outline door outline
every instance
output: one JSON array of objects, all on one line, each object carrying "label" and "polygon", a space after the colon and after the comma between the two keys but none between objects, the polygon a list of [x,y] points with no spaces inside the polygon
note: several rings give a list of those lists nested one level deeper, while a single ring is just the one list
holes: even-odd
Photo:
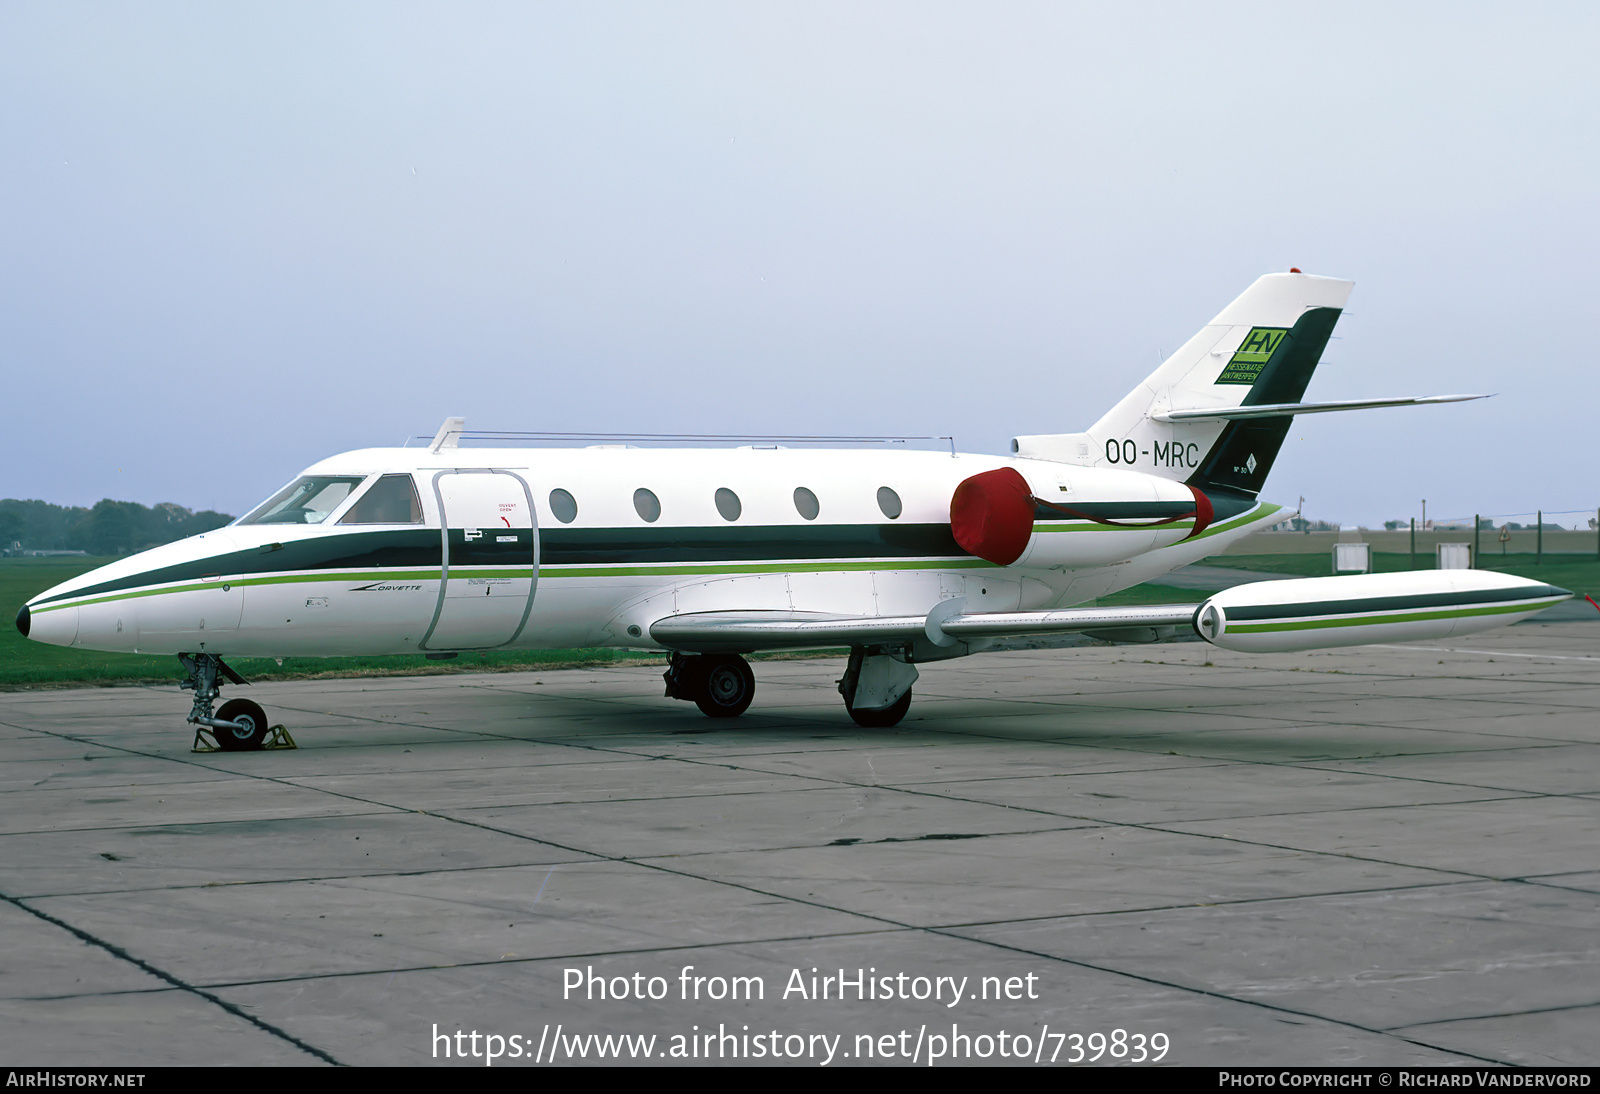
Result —
[{"label": "door outline", "polygon": [[518,625],[512,635],[503,642],[488,646],[458,647],[452,648],[467,650],[482,650],[502,648],[515,642],[526,627],[537,590],[541,549],[537,515],[529,485],[523,477],[511,471],[500,469],[481,468],[477,469],[447,469],[436,472],[431,480],[440,521],[441,541],[441,568],[439,592],[434,613],[427,631],[418,644],[418,649],[429,650],[428,643],[438,626],[447,597],[450,565],[449,520],[439,482],[445,475],[468,474],[503,475],[516,481],[520,486],[527,502],[533,546],[529,593]]}]

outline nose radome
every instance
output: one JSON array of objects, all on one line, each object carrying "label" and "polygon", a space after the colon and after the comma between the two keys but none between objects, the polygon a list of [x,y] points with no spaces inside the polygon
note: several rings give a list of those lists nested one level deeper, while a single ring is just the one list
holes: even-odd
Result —
[{"label": "nose radome", "polygon": [[31,623],[31,614],[28,606],[25,603],[19,610],[16,617],[16,626],[20,633],[25,637],[29,635]]}]

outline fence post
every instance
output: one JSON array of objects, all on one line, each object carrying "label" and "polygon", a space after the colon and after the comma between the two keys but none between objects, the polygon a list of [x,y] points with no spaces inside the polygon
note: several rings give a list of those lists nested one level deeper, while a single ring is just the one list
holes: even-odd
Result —
[{"label": "fence post", "polygon": [[1542,510],[1538,510],[1536,517],[1536,564],[1542,564]]},{"label": "fence post", "polygon": [[1481,518],[1479,514],[1475,514],[1474,519],[1474,535],[1471,564],[1471,568],[1477,568],[1479,551]]},{"label": "fence post", "polygon": [[1416,570],[1416,518],[1410,518],[1410,569]]}]

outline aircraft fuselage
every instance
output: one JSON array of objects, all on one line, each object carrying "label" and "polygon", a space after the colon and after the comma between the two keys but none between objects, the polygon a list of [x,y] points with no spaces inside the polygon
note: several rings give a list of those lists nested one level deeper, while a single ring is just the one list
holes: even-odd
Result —
[{"label": "aircraft fuselage", "polygon": [[[264,523],[247,517],[226,528],[130,556],[55,587],[29,602],[31,638],[84,648],[158,654],[200,652],[223,656],[327,656],[602,646],[653,649],[650,624],[672,615],[735,609],[873,616],[925,614],[942,602],[961,596],[972,611],[1028,610],[1082,604],[1221,550],[1238,537],[1279,518],[1277,506],[1237,503],[1195,534],[1192,492],[1176,481],[1139,472],[992,456],[918,451],[822,451],[783,448],[667,449],[601,447],[581,449],[369,449],[338,455],[307,468],[300,479],[354,480],[340,504],[325,513],[292,513]],[[1034,494],[1072,512],[1042,511],[1021,558],[1005,567],[968,553],[951,536],[951,497],[962,480],[1003,466],[1019,471]],[[366,520],[358,506],[385,476],[410,476],[419,508],[403,520]]]}]

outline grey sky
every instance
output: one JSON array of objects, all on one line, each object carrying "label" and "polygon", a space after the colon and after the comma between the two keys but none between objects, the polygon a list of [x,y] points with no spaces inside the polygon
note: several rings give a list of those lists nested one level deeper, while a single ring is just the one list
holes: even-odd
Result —
[{"label": "grey sky", "polygon": [[8,414],[0,494],[87,505],[104,496],[241,511],[310,462],[343,449],[396,443],[462,413],[476,429],[954,434],[966,451],[1004,451],[1012,434],[1082,430],[1260,273],[1294,266],[1358,282],[1310,398],[1498,391],[1484,403],[1301,419],[1267,485],[1273,501],[1307,495],[1309,515],[1365,524],[1414,513],[1422,496],[1437,516],[1600,506],[1592,449],[1600,9],[1591,4],[294,4],[12,3],[0,9],[0,355]]}]

